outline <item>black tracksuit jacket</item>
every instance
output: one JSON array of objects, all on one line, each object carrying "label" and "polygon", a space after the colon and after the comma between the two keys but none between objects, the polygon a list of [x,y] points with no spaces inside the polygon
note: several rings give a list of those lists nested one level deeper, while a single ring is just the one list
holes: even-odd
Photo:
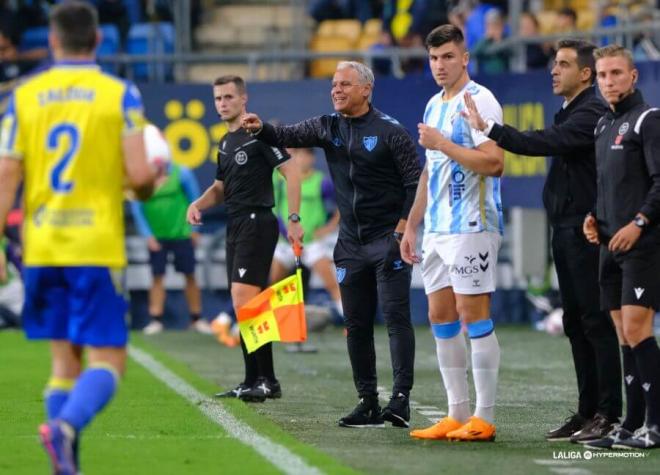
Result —
[{"label": "black tracksuit jacket", "polygon": [[495,140],[499,146],[514,153],[532,156],[553,156],[543,191],[543,201],[550,223],[554,226],[581,226],[586,214],[592,210],[596,199],[596,171],[594,141],[594,129],[597,122],[607,111],[606,105],[595,93],[594,87],[589,87],[583,91],[555,115],[554,124],[546,129],[529,131],[519,131],[510,126],[494,124],[488,137]]},{"label": "black tracksuit jacket", "polygon": [[341,217],[339,238],[350,238],[364,245],[392,232],[400,219],[406,219],[412,205],[421,170],[415,145],[410,135],[397,121],[372,107],[365,115],[354,118],[348,118],[336,113],[329,115],[318,116],[289,126],[275,126],[265,123],[257,138],[271,145],[282,147],[321,147],[324,151],[336,191],[336,198]]},{"label": "black tracksuit jacket", "polygon": [[660,238],[660,149],[660,110],[652,107],[645,103],[640,90],[636,91],[616,105],[614,109],[607,112],[599,122],[595,131],[598,180],[598,195],[596,213],[599,228],[604,240],[608,240],[621,228],[631,222],[637,213],[643,213],[650,221],[649,229],[643,234]]}]

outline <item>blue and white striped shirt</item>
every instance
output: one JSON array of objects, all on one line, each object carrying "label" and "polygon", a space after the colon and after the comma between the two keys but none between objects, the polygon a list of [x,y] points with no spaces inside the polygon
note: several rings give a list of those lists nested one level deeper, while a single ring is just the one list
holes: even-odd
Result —
[{"label": "blue and white striped shirt", "polygon": [[[425,233],[460,234],[482,232],[486,231],[503,234],[503,222],[500,192],[500,178],[480,175],[463,167],[440,151],[426,150],[426,165],[428,172],[427,207],[425,217]],[[502,108],[490,90],[470,80],[461,92],[449,100],[443,100],[444,90],[437,94],[430,99],[425,110],[423,122],[427,125],[435,127],[454,143],[467,148],[475,148],[490,139],[481,132],[472,129],[467,121],[461,114],[465,107],[463,95],[466,91],[470,93],[483,120],[493,119],[498,124],[502,124]]]}]

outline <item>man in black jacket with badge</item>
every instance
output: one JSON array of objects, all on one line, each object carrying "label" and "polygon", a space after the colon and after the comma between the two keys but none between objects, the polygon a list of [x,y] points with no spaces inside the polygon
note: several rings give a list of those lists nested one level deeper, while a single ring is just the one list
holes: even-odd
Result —
[{"label": "man in black jacket with badge", "polygon": [[584,215],[592,209],[596,194],[596,171],[593,133],[597,122],[606,110],[606,105],[596,95],[593,85],[595,74],[593,54],[595,46],[582,40],[561,40],[558,45],[552,73],[553,93],[564,97],[563,107],[555,116],[554,124],[546,129],[521,132],[507,125],[489,124],[483,121],[471,100],[466,101],[470,126],[483,131],[501,147],[515,153],[534,156],[553,156],[543,192],[543,200],[552,229],[552,249],[562,299],[564,331],[570,342],[577,378],[579,396],[578,411],[561,425],[545,434],[548,441],[563,441],[584,442],[605,437],[621,414],[622,407],[620,362],[616,333],[609,315],[600,309],[598,278],[598,251],[585,240],[581,230]]},{"label": "man in black jacket with badge", "polygon": [[618,45],[609,45],[595,51],[597,79],[601,94],[611,107],[598,123],[595,131],[598,187],[596,211],[584,220],[584,233],[589,241],[600,246],[600,281],[602,306],[610,311],[622,343],[627,402],[625,419],[606,438],[586,444],[593,448],[645,449],[660,448],[660,349],[653,333],[654,312],[660,309],[660,167],[660,110],[646,104],[640,91],[635,88],[638,74],[630,51]]},{"label": "man in black jacket with badge", "polygon": [[[374,80],[372,71],[360,62],[339,62],[333,78],[331,96],[336,113],[315,117],[290,126],[274,126],[264,123],[254,114],[245,115],[242,126],[260,140],[274,146],[295,147],[319,147],[323,149],[336,190],[336,198],[341,217],[339,238],[334,251],[334,255],[345,318],[348,350],[360,402],[352,412],[338,421],[341,427],[379,427],[385,419],[398,427],[409,427],[409,394],[413,384],[415,342],[410,317],[409,295],[411,278],[411,267],[400,259],[399,244],[414,197],[421,169],[413,139],[396,120],[373,108],[370,102]],[[378,401],[376,366],[373,330],[377,307],[379,302],[388,331],[394,383],[392,397],[382,413]]]}]

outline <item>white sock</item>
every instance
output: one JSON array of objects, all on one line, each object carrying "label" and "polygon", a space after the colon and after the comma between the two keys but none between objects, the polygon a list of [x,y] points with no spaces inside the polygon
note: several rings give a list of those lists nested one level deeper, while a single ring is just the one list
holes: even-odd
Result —
[{"label": "white sock", "polygon": [[343,312],[343,308],[341,300],[334,300],[334,306],[339,315],[343,317],[344,313]]},{"label": "white sock", "polygon": [[494,423],[494,414],[496,394],[498,372],[500,361],[500,349],[496,334],[493,332],[484,337],[471,339],[471,346],[472,368],[473,375],[476,393],[476,403],[475,416],[479,417],[491,423]]},{"label": "white sock", "polygon": [[460,422],[466,422],[470,415],[470,407],[467,377],[467,349],[464,335],[461,333],[451,338],[435,338],[436,342],[436,351],[440,370],[447,395],[448,403],[448,415]]}]

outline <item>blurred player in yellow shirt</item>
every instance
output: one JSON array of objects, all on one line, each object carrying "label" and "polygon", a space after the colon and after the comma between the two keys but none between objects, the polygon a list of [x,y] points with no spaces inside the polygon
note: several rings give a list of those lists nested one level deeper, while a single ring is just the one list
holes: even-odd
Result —
[{"label": "blurred player in yellow shirt", "polygon": [[[26,303],[23,312],[24,328],[29,339],[50,339],[53,359],[52,372],[46,391],[46,407],[49,421],[39,428],[41,440],[57,474],[77,474],[77,441],[80,433],[112,398],[125,365],[127,336],[125,317],[127,307],[120,284],[120,272],[126,263],[124,244],[123,189],[127,184],[142,200],[151,194],[156,173],[147,162],[142,131],[144,119],[140,94],[135,86],[101,72],[93,59],[99,39],[97,13],[88,3],[67,0],[51,9],[49,42],[55,62],[52,68],[33,77],[14,91],[0,127],[0,235],[21,179],[23,186]],[[82,349],[87,347],[88,367],[82,371]],[[0,280],[4,277],[6,265],[0,256]]]}]

